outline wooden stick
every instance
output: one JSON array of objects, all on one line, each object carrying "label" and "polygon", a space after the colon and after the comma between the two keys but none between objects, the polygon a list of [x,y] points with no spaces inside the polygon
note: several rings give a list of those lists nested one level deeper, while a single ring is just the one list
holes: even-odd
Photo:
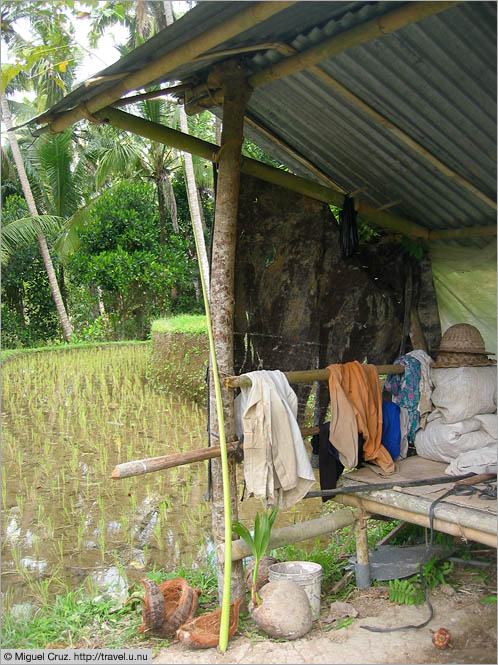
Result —
[{"label": "wooden stick", "polygon": [[[210,447],[166,455],[118,464],[112,472],[111,478],[117,479],[135,476],[200,461],[221,456],[221,451],[219,446]],[[232,452],[236,449],[238,442],[227,443],[227,452]]]},{"label": "wooden stick", "polygon": [[466,474],[458,476],[447,476],[425,479],[406,481],[394,481],[383,483],[364,483],[356,485],[346,485],[340,488],[311,491],[306,494],[303,498],[332,497],[341,494],[346,494],[375,491],[395,488],[426,486],[455,482],[455,485],[472,485],[496,479],[496,474],[482,474],[478,475],[472,474]]},{"label": "wooden stick", "polygon": [[[118,479],[135,476],[197,462],[221,456],[220,446],[213,446],[204,448],[139,460],[127,462],[116,465],[111,475],[111,479]],[[319,427],[313,428],[302,428],[301,433],[304,438],[319,433]],[[243,448],[243,442],[235,441],[227,444],[227,452],[230,453],[236,451],[238,447]]]},{"label": "wooden stick", "polygon": [[[330,371],[326,368],[324,369],[283,372],[290,383],[304,383],[323,380],[328,380]],[[243,375],[228,377],[225,381],[226,388],[234,388],[251,385],[251,381],[249,377]],[[378,374],[399,374],[404,373],[404,367],[401,365],[379,365],[376,367]]]}]

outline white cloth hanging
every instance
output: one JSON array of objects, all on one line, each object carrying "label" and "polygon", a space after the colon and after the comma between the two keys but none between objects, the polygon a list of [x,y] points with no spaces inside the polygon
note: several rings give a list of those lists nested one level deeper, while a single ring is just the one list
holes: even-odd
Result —
[{"label": "white cloth hanging", "polygon": [[298,401],[284,374],[279,371],[263,371],[244,374],[251,379],[251,387],[241,387],[241,392],[235,400],[235,429],[239,440],[243,435],[244,445],[244,475],[248,493],[262,499],[267,507],[279,504],[282,509],[288,508],[303,498],[315,482],[315,476],[308,457],[296,418]]}]

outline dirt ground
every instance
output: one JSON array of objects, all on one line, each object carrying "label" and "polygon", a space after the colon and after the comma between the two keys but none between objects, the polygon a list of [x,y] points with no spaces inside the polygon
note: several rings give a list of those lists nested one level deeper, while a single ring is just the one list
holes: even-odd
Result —
[{"label": "dirt ground", "polygon": [[[320,623],[315,621],[312,631],[302,639],[289,642],[280,642],[265,638],[253,631],[247,621],[230,641],[226,653],[222,655],[214,648],[196,651],[185,648],[176,642],[167,648],[160,650],[152,662],[159,664],[312,664],[316,663],[357,664],[488,663],[497,664],[497,623],[496,604],[479,602],[481,598],[496,592],[496,578],[494,572],[484,582],[467,568],[460,575],[459,584],[454,586],[446,585],[436,588],[430,595],[435,615],[427,627],[387,633],[374,633],[360,627],[366,625],[386,628],[421,623],[429,617],[428,606],[400,606],[389,602],[385,587],[373,587],[365,591],[355,590],[348,600],[360,614],[350,625],[337,630],[324,622],[329,610],[323,603]],[[452,648],[437,649],[432,642],[432,632],[442,627],[450,631]]]}]

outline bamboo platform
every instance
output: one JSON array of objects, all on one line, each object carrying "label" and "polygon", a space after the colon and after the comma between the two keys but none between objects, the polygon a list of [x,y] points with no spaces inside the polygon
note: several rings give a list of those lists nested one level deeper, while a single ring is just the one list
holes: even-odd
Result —
[{"label": "bamboo platform", "polygon": [[[432,502],[444,494],[452,485],[441,485],[406,487],[395,487],[388,489],[340,494],[333,499],[338,503],[358,508],[368,515],[379,515],[403,520],[429,528],[429,512]],[[473,540],[488,546],[497,547],[497,506],[495,500],[485,500],[474,495],[449,495],[434,508],[434,529],[467,540]],[[338,487],[345,489],[350,485],[385,483],[387,481],[412,481],[443,476],[447,464],[414,456],[398,462],[398,471],[387,478],[379,475],[367,467],[344,474],[338,482]]]}]

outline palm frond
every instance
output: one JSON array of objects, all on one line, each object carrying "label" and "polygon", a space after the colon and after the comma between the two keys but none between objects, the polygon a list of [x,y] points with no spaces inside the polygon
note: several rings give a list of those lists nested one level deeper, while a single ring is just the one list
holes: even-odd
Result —
[{"label": "palm frond", "polygon": [[123,174],[129,174],[131,169],[136,165],[137,159],[139,159],[139,153],[136,146],[129,142],[115,141],[111,148],[105,151],[99,159],[95,175],[97,189],[101,188],[110,175]]},{"label": "palm frond", "polygon": [[81,198],[72,176],[71,165],[72,158],[71,149],[71,132],[67,131],[62,133],[50,136],[40,143],[39,150],[40,165],[45,175],[50,192],[51,210],[58,215],[66,217],[72,214],[79,206]]},{"label": "palm frond", "polygon": [[25,245],[37,240],[39,233],[45,234],[60,230],[64,224],[64,220],[60,217],[49,215],[40,215],[38,216],[20,218],[2,227],[1,263],[5,264],[16,250]]}]

